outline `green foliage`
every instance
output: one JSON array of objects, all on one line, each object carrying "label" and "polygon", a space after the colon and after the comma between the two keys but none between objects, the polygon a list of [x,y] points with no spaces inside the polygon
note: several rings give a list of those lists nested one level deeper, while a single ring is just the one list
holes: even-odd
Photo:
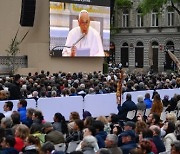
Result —
[{"label": "green foliage", "polygon": [[168,3],[169,4],[173,7],[173,9],[177,11],[178,12],[177,8],[174,6],[174,3],[180,3],[180,0],[142,0],[142,2],[141,2],[139,7],[140,7],[144,15],[145,14],[152,12],[150,11],[156,10],[157,12],[161,12],[163,8],[163,5]]},{"label": "green foliage", "polygon": [[133,5],[132,4],[131,0],[116,0],[116,5],[120,8],[126,7],[129,8]]}]

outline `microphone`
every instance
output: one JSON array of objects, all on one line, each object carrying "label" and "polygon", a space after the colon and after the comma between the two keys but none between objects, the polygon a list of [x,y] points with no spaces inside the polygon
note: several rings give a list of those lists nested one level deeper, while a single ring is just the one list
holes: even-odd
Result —
[{"label": "microphone", "polygon": [[84,32],[82,35],[73,45],[74,46],[82,39],[84,38],[86,34]]},{"label": "microphone", "polygon": [[86,34],[84,32],[81,37],[74,43],[73,44],[72,46],[64,46],[66,45],[62,46],[56,46],[51,50],[53,50],[59,47],[63,47],[70,48],[74,46],[81,40],[85,37]]}]

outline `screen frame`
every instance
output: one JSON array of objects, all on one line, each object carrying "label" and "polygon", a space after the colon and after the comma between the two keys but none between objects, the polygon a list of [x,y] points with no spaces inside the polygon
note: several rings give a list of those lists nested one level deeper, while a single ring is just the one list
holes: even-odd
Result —
[{"label": "screen frame", "polygon": [[[80,4],[85,5],[85,4],[89,5],[98,6],[102,6],[109,7],[110,10],[110,0],[97,0],[99,1],[95,0],[50,0],[49,2],[49,6],[50,4],[50,2],[55,2],[75,4]],[[49,55],[53,57],[63,57],[62,55],[62,50],[58,50],[56,51],[61,51],[61,53],[58,54],[58,52],[53,52],[57,50],[53,50],[50,46],[51,43],[50,38],[51,40],[50,31],[50,11],[49,13]],[[72,21],[70,20],[77,19],[77,15],[69,15],[69,32],[72,28]],[[92,20],[99,21],[102,27],[103,27],[103,18],[99,17],[90,17],[94,19]],[[100,34],[102,40],[103,42],[103,33],[104,29],[102,28],[101,27]],[[109,28],[109,45],[110,43],[110,26]],[[106,52],[110,50],[111,49],[105,50],[104,48],[104,52]],[[97,56],[88,56],[91,57],[99,57]],[[109,57],[106,55],[104,56],[102,57]],[[50,6],[49,7],[49,12],[50,10]],[[110,18],[109,19],[109,24],[110,22]],[[110,13],[109,16],[110,17]]]}]

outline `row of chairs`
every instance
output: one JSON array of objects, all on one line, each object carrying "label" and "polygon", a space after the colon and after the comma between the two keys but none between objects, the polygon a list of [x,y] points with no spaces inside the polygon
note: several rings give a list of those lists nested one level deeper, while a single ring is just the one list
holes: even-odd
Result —
[{"label": "row of chairs", "polygon": [[150,114],[150,110],[152,109],[147,109],[145,110],[133,110],[128,112],[127,115],[127,119],[133,120],[136,116],[137,115],[142,114],[140,115],[147,116]]},{"label": "row of chairs", "polygon": [[62,151],[68,154],[76,150],[76,149],[78,145],[81,141],[72,141],[67,144],[65,143],[62,143],[54,145],[55,146],[55,150],[60,151]]},{"label": "row of chairs", "polygon": [[[137,115],[142,114],[140,115],[147,116],[150,114],[151,109],[147,109],[145,110],[133,110],[128,112],[127,114],[127,118],[131,120],[133,120],[136,116]],[[162,114],[161,112],[161,114],[160,118],[163,122],[167,119],[166,118],[167,113],[169,113],[167,110],[166,112],[164,107]],[[170,113],[174,113],[178,118],[180,115],[180,110],[175,110],[170,112]]]}]

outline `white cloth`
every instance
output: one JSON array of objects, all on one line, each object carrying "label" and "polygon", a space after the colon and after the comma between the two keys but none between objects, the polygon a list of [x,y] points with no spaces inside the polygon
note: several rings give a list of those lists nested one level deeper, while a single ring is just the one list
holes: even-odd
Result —
[{"label": "white cloth", "polygon": [[[75,45],[77,49],[89,48],[90,50],[90,56],[104,57],[104,52],[102,42],[100,35],[96,30],[91,27],[89,27],[88,32],[79,42]],[[65,46],[73,46],[74,43],[84,35],[82,33],[80,27],[74,27],[69,33],[67,37],[67,38]],[[71,48],[66,48],[66,47],[63,49],[62,56],[70,56],[71,54]]]},{"label": "white cloth", "polygon": [[2,114],[6,115],[4,116],[7,117],[11,117],[12,113],[12,111],[8,111]]},{"label": "white cloth", "polygon": [[171,133],[167,134],[164,138],[164,143],[166,150],[167,151],[171,151],[171,144],[175,142],[177,140],[175,134],[174,133]]}]

